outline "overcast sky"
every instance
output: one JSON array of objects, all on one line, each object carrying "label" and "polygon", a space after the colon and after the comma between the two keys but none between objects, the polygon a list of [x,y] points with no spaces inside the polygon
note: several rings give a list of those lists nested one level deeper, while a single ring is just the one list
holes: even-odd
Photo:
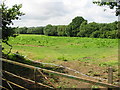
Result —
[{"label": "overcast sky", "polygon": [[[21,17],[21,20],[17,21],[16,20],[14,26],[25,26],[30,27],[35,26],[44,26],[48,24],[57,25],[66,25],[70,23],[74,17],[79,16],[81,16],[87,20],[89,21],[87,22],[92,22],[107,23],[115,21],[119,20],[117,19],[119,18],[115,16],[114,10],[111,10],[107,8],[109,7],[101,7],[93,4],[92,1],[94,0],[6,0],[6,4],[9,6],[11,6],[15,4],[22,4],[23,6],[21,10],[21,11],[25,13],[25,15]],[[104,9],[108,9],[105,12]]]}]

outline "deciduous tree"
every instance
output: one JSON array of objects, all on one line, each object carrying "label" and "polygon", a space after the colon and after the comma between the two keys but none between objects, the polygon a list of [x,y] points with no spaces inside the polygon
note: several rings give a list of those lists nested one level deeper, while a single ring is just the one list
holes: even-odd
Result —
[{"label": "deciduous tree", "polygon": [[[11,25],[15,24],[13,22],[13,20],[18,20],[21,18],[19,17],[25,14],[19,10],[21,9],[19,8],[22,8],[22,4],[18,5],[16,4],[11,7],[12,8],[7,7],[5,3],[4,2],[0,5],[0,9],[2,12],[2,42],[3,42],[10,46],[11,47],[10,51],[12,49],[12,45],[11,45],[8,43],[9,37],[16,37],[16,35],[14,29],[16,28],[12,28]],[[10,53],[9,51],[8,55]]]},{"label": "deciduous tree", "polygon": [[99,5],[100,6],[104,6],[105,5],[109,6],[110,9],[112,9],[116,8],[116,16],[120,15],[120,0],[94,0],[93,3]]},{"label": "deciduous tree", "polygon": [[82,17],[78,16],[77,17],[76,16],[68,26],[67,29],[67,36],[77,36],[77,34],[79,31],[79,29],[83,21],[84,21],[86,20]]}]

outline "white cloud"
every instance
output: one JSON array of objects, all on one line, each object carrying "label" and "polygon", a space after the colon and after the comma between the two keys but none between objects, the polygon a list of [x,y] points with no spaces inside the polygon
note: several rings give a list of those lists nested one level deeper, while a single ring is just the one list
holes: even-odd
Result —
[{"label": "white cloud", "polygon": [[56,25],[60,24],[64,25],[65,24],[69,24],[74,17],[78,16],[82,16],[87,20],[90,22],[94,21],[95,22],[104,22],[102,23],[108,22],[112,22],[117,20],[117,16],[116,18],[115,13],[110,13],[114,11],[112,10],[107,9],[107,10],[105,13],[104,10],[105,7],[100,7],[92,3],[92,0],[7,0],[7,4],[10,6],[16,4],[23,4],[21,11],[23,11],[26,15],[21,17],[22,20],[20,21],[15,21],[15,26],[40,26],[50,24]]}]

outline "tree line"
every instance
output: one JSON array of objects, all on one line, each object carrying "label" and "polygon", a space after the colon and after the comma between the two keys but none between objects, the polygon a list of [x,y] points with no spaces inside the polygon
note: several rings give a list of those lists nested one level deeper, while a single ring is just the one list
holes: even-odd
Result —
[{"label": "tree line", "polygon": [[117,21],[110,23],[98,23],[94,22],[88,23],[88,21],[83,18],[84,17],[78,16],[74,18],[70,24],[66,25],[55,25],[57,26],[49,24],[43,27],[23,27],[15,29],[15,32],[18,34],[38,34],[50,36],[62,36],[77,37],[85,37],[100,38],[110,38],[112,39],[120,37],[118,35],[118,23]]}]

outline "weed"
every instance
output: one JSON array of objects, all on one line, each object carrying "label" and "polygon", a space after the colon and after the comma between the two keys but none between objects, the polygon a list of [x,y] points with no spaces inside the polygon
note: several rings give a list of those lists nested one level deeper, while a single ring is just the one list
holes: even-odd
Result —
[{"label": "weed", "polygon": [[92,85],[92,89],[96,89],[100,87],[96,85]]}]

